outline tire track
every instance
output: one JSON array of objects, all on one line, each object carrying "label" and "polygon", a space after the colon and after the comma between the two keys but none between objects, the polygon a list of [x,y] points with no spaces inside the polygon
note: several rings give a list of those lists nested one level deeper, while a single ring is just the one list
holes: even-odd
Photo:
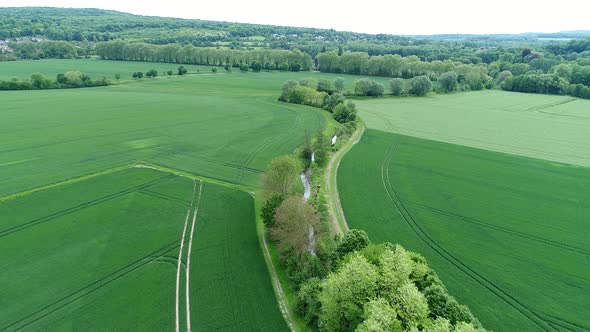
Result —
[{"label": "tire track", "polygon": [[196,188],[196,180],[193,180],[193,187],[192,198],[185,220],[181,239],[179,253],[177,259],[176,287],[175,292],[175,322],[176,332],[180,331],[179,303],[180,281],[180,274],[182,262],[182,257],[185,238],[189,217],[194,205],[195,196]]},{"label": "tire track", "polygon": [[44,217],[38,218],[20,225],[1,231],[0,232],[0,238],[14,233],[55,219],[63,216],[77,212],[86,208],[119,198],[126,195],[130,194],[164,181],[176,176],[173,173],[138,186],[134,187],[109,195],[93,200],[84,203],[49,215]]},{"label": "tire track", "polygon": [[178,245],[176,240],[147,255],[131,263],[108,275],[89,284],[50,304],[45,306],[39,310],[8,325],[0,328],[0,331],[6,331],[10,329],[13,331],[20,330],[40,320],[74,302],[121,278],[133,272],[158,259]]},{"label": "tire track", "polygon": [[383,185],[389,198],[396,208],[405,222],[416,235],[430,248],[448,262],[495,295],[521,314],[534,324],[543,330],[548,331],[554,330],[554,328],[538,315],[518,300],[509,294],[480,274],[466,265],[434,241],[420,226],[401,202],[391,184],[389,177],[389,165],[391,161],[393,153],[393,145],[389,148],[381,168]]},{"label": "tire track", "polygon": [[[423,210],[452,218],[461,221],[485,227],[506,233],[542,243],[544,244],[553,246],[585,255],[590,255],[590,251],[580,248],[555,241],[517,231],[505,227],[488,224],[477,219],[446,211],[425,205],[408,201],[402,204],[408,204]],[[400,203],[405,200],[400,199]]]},{"label": "tire track", "polygon": [[201,181],[197,200],[194,211],[189,241],[188,249],[187,253],[186,272],[185,274],[186,278],[185,286],[186,284],[186,312],[187,328],[187,332],[191,332],[190,309],[190,268],[192,245],[195,225],[198,213],[201,196],[202,192],[203,182]]}]

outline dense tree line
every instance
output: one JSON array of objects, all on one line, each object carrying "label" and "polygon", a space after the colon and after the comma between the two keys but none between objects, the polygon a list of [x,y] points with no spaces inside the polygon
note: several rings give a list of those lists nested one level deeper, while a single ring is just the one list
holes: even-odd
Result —
[{"label": "dense tree line", "polygon": [[239,67],[244,64],[255,69],[302,71],[311,70],[313,63],[310,56],[298,50],[291,51],[262,49],[250,50],[237,50],[217,48],[202,48],[189,45],[182,46],[178,44],[160,45],[153,45],[145,43],[132,43],[117,40],[109,42],[100,43],[96,45],[96,53],[104,59],[115,60],[161,62],[222,66],[227,64],[233,67]]},{"label": "dense tree line", "polygon": [[51,89],[74,88],[91,87],[106,86],[111,84],[111,82],[105,78],[94,80],[81,72],[77,71],[71,71],[58,74],[55,80],[49,79],[38,73],[32,74],[29,80],[20,80],[16,79],[0,81],[0,90],[30,90]]}]

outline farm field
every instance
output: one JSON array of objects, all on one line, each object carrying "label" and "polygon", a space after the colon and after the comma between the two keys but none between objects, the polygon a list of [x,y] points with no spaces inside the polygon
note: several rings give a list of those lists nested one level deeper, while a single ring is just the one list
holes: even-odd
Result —
[{"label": "farm field", "polygon": [[[186,328],[186,268],[188,263],[191,222],[195,219],[189,274],[191,312],[200,319],[193,319],[193,330],[219,329],[222,324],[234,324],[254,330],[277,330],[286,329],[274,297],[264,260],[259,251],[253,208],[254,201],[251,196],[238,190],[145,168],[128,168],[74,183],[61,185],[0,203],[0,214],[4,216],[0,231],[0,281],[3,285],[0,300],[0,330],[83,330],[88,328],[102,330],[174,330],[176,313],[175,306],[179,248],[184,238],[182,262],[179,277],[180,320]],[[200,306],[202,299],[209,298],[213,292],[220,306]],[[204,321],[202,317],[216,317],[222,311],[226,320]],[[218,278],[222,272],[226,279],[221,283],[209,282]],[[231,270],[224,270],[225,264],[231,259]],[[251,305],[257,302],[256,311]]]},{"label": "farm field", "polygon": [[[424,255],[449,289],[461,302],[467,304],[486,327],[495,330],[561,330],[582,331],[590,328],[587,318],[590,314],[590,232],[587,226],[590,221],[590,168],[527,156],[543,149],[543,142],[517,140],[516,122],[529,112],[509,111],[507,107],[494,113],[499,119],[487,114],[479,107],[487,97],[496,93],[500,104],[511,97],[517,108],[539,97],[538,107],[547,97],[493,92],[427,98],[414,98],[361,101],[359,107],[368,128],[360,142],[343,159],[338,175],[338,184],[343,207],[349,227],[367,230],[371,240],[396,242]],[[538,113],[538,123],[520,123],[522,136],[545,138],[534,130],[542,126],[548,130],[556,130],[548,124],[553,120],[558,127],[568,125],[582,135],[580,128],[567,121],[567,115],[582,115],[583,109],[564,109],[565,104],[552,111],[563,115],[546,118]],[[497,152],[491,142],[499,138],[490,134],[494,130],[512,135],[512,144],[517,147],[523,144],[522,155]],[[572,131],[564,131],[561,136],[551,137],[565,147]],[[440,109],[433,109],[430,99],[441,98],[448,102]],[[459,126],[448,119],[459,118],[463,118],[463,127],[448,132],[446,126]],[[427,122],[426,113],[444,120],[445,126],[436,126],[436,119]],[[457,97],[457,109],[450,107],[452,97]],[[473,113],[486,120],[479,125]],[[467,146],[478,144],[489,149],[480,149]],[[583,102],[573,101],[569,105],[583,105]],[[466,104],[467,98],[473,98],[473,105]],[[553,154],[554,159],[561,158],[568,159],[561,155]],[[474,135],[479,127],[481,136]],[[572,148],[579,149],[585,142]],[[412,132],[406,127],[412,123]],[[429,139],[408,136],[425,136]]]},{"label": "farm field", "polygon": [[472,92],[430,96],[422,98],[384,98],[359,100],[358,105],[360,116],[369,128],[489,150],[590,167],[590,140],[588,140],[588,129],[590,125],[590,101],[564,96],[512,93],[489,90]]}]

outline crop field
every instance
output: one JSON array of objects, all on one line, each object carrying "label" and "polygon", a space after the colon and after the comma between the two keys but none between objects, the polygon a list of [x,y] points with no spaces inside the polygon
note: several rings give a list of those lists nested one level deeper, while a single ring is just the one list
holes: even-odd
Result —
[{"label": "crop field", "polygon": [[[129,168],[101,175],[75,183],[60,185],[1,203],[0,210],[3,220],[0,230],[0,282],[3,286],[0,301],[0,330],[84,330],[88,329],[109,330],[174,330],[176,322],[176,284],[179,288],[179,318],[182,328],[186,328],[186,294],[188,289],[195,330],[209,330],[232,324],[255,330],[279,330],[287,328],[276,304],[263,257],[259,254],[253,208],[254,201],[251,196],[238,190],[145,168]],[[203,305],[214,293],[219,305]],[[177,264],[180,244],[183,244],[181,264]],[[226,319],[208,320],[222,313]],[[186,286],[187,277],[192,281]]]},{"label": "crop field", "polygon": [[[95,329],[174,330],[176,323],[184,331],[192,321],[191,330],[237,329],[278,331],[288,329],[279,310],[257,236],[253,197],[241,190],[254,191],[265,167],[273,157],[291,152],[303,142],[305,132],[315,133],[332,120],[320,109],[276,102],[283,82],[290,79],[333,78],[337,75],[306,73],[211,73],[207,73],[131,81],[100,88],[0,92],[0,253],[0,331],[24,330],[76,330]],[[28,63],[28,67],[10,69],[14,72],[43,72],[49,75],[68,70],[107,74],[153,68],[156,64],[128,63],[90,60],[42,60]],[[4,69],[24,63],[0,63],[2,75],[13,75]],[[189,174],[204,181],[196,181],[173,174]],[[354,78],[344,76],[349,87]],[[156,167],[166,172],[134,166]]]},{"label": "crop field", "polygon": [[440,95],[421,98],[390,98],[366,99],[358,102],[359,113],[368,128],[495,151],[590,167],[590,141],[588,137],[588,128],[590,124],[590,101],[571,97],[516,93],[490,90],[486,91]]},{"label": "crop field", "polygon": [[[554,97],[492,92],[423,98],[389,99],[389,114],[385,100],[369,100],[360,102],[361,115],[369,127],[362,139],[344,158],[338,172],[338,184],[343,207],[349,227],[367,230],[371,240],[396,242],[424,255],[449,289],[462,303],[466,303],[487,328],[500,331],[525,330],[543,330],[582,331],[590,329],[590,235],[590,169],[572,163],[584,164],[587,157],[580,149],[589,141],[572,141],[582,133],[584,102],[576,100],[544,109],[555,114],[550,115],[535,111],[517,111],[525,108],[540,107],[544,102],[557,103]],[[443,99],[441,109],[434,109],[431,99]],[[501,137],[511,147],[491,145]],[[494,109],[494,102],[500,109],[488,114],[481,109]],[[581,152],[578,159],[570,158],[573,151]],[[457,108],[451,107],[451,98],[457,98]],[[549,137],[556,141],[552,144],[543,145]],[[512,101],[516,109],[510,110],[508,101]],[[562,147],[560,151],[550,151],[555,146]],[[569,116],[581,117],[574,123]],[[425,113],[433,117],[429,122]]]}]

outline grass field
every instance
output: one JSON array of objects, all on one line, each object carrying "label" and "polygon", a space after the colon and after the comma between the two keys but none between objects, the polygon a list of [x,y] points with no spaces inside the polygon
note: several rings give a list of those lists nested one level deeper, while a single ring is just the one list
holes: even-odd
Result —
[{"label": "grass field", "polygon": [[[553,97],[492,92],[423,98],[370,100],[360,102],[361,115],[369,128],[358,145],[346,155],[339,169],[338,184],[343,207],[349,227],[365,229],[374,241],[397,242],[424,255],[454,295],[469,306],[486,327],[500,331],[558,330],[581,331],[590,329],[590,256],[590,190],[590,169],[559,162],[528,157],[544,148],[550,153],[550,146],[542,146],[547,137],[538,131],[553,132],[555,127],[570,125],[571,131],[565,130],[552,138],[564,147],[582,125],[570,121],[568,115],[583,116],[583,109],[563,109],[584,103],[575,101],[545,109],[562,115],[545,118],[541,113],[519,109],[538,107],[544,102],[556,103]],[[494,130],[502,134],[502,139],[518,149],[522,145],[521,156],[507,148],[491,145],[501,134],[492,134]],[[493,102],[503,109],[487,114],[481,108],[493,109]],[[436,99],[442,99],[441,109],[434,109]],[[572,160],[558,154],[550,154],[556,159]],[[535,137],[540,140],[521,140],[517,137]],[[516,110],[509,110],[509,100],[514,103]],[[451,98],[456,98],[457,108],[451,106]],[[587,141],[570,148],[579,150]],[[472,148],[466,145],[478,145],[487,149]],[[580,153],[579,163],[583,163],[584,154]],[[426,136],[428,140],[407,135]],[[502,149],[509,154],[492,151]],[[375,128],[403,134],[388,133]]]},{"label": "grass field", "polygon": [[[331,121],[323,111],[308,107],[276,102],[282,83],[289,79],[337,77],[312,73],[213,73],[209,73],[126,82],[103,88],[34,91],[2,91],[0,97],[0,253],[0,331],[21,329],[34,330],[174,330],[176,322],[176,265],[179,253],[183,253],[181,268],[190,264],[189,282],[190,316],[186,315],[186,273],[179,273],[179,326],[184,331],[189,316],[194,330],[238,329],[275,331],[288,329],[279,310],[257,236],[253,198],[249,194],[226,186],[255,191],[261,174],[272,157],[291,152],[302,143],[306,132],[315,133]],[[80,60],[0,63],[0,75],[42,72],[49,76],[68,70],[78,70],[98,76],[152,68],[160,64]],[[177,174],[190,174],[205,179],[194,234],[189,220],[188,231],[183,227],[189,205],[195,202],[192,180],[147,169],[128,168],[139,164],[156,165]],[[189,245],[179,248],[183,233],[193,233],[192,263],[188,262]],[[347,77],[347,84],[352,86],[353,78]],[[192,206],[191,217],[198,211]]]},{"label": "grass field", "polygon": [[369,128],[467,146],[590,167],[590,141],[588,137],[588,128],[590,124],[590,101],[570,97],[532,94],[510,93],[494,90],[441,95],[418,98],[390,98],[366,99],[358,102],[360,116]]},{"label": "grass field", "polygon": [[[251,196],[238,190],[208,183],[200,187],[200,181],[148,169],[130,168],[75,183],[58,186],[0,204],[0,214],[4,217],[0,232],[0,283],[2,287],[0,299],[0,330],[175,330],[175,312],[177,262],[185,221],[189,220],[184,243],[180,283],[180,311],[185,313],[185,284],[190,227],[193,211],[197,211],[191,252],[190,297],[194,316],[192,328],[196,330],[218,329],[230,324],[252,330],[285,330],[286,326],[277,307],[264,261],[259,252],[253,208],[254,201]],[[213,297],[220,305],[202,304]],[[223,314],[224,319],[205,320]],[[180,315],[183,329],[186,315]]]}]

